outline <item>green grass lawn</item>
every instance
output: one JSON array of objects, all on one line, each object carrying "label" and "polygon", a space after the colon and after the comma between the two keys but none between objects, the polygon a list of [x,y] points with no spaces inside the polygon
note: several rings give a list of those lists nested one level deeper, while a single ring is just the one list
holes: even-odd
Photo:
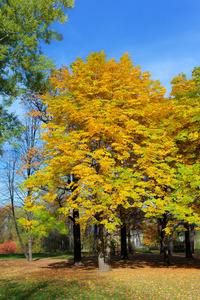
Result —
[{"label": "green grass lawn", "polygon": [[[59,258],[72,258],[73,256],[73,254],[68,254],[54,253],[50,254],[52,253],[33,253],[33,259],[44,258],[54,258],[52,257]],[[12,254],[0,254],[0,259],[24,259],[25,257],[23,253],[17,254],[19,253],[16,253]]]},{"label": "green grass lawn", "polygon": [[60,299],[86,299],[84,300],[93,299],[134,299],[127,296],[128,290],[124,287],[119,288],[115,287],[115,288],[111,290],[109,285],[104,284],[102,290],[102,280],[100,286],[98,282],[87,281],[83,282],[79,282],[74,280],[68,280],[66,281],[58,279],[53,281],[28,281],[5,282],[0,284],[0,299],[16,299],[14,300],[39,299],[51,300]]}]

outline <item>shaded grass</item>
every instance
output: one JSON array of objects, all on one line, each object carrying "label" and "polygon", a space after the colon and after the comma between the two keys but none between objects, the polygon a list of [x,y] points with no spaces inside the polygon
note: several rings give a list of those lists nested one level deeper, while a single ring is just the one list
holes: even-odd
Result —
[{"label": "shaded grass", "polygon": [[[60,253],[33,253],[33,259],[44,258],[73,258],[73,253],[64,253],[66,254]],[[24,259],[25,257],[23,253],[15,253],[13,254],[0,254],[0,260],[3,259]],[[159,250],[152,250],[138,249],[133,253],[152,254],[159,254]],[[97,254],[95,253],[86,252],[82,252],[82,256],[84,260],[85,259],[93,257],[97,257]],[[195,250],[196,255],[197,254],[200,254],[200,250],[198,249],[199,250]],[[119,260],[120,257],[120,254],[113,256],[115,258],[116,256]]]}]

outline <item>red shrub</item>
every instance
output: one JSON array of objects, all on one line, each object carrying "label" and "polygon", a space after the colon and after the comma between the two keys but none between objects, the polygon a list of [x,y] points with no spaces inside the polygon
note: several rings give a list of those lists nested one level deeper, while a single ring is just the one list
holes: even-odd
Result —
[{"label": "red shrub", "polygon": [[17,246],[15,242],[6,241],[4,244],[0,245],[0,254],[11,254],[15,253],[16,249],[17,251]]}]

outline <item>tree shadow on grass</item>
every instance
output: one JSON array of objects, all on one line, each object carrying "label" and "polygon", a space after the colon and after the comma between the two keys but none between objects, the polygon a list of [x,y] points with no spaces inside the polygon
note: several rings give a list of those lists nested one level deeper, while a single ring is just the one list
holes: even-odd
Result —
[{"label": "tree shadow on grass", "polygon": [[[11,280],[5,279],[7,280],[1,280],[0,289],[1,294],[0,299],[4,300],[11,299],[20,300],[24,300],[31,299],[35,294],[39,293],[37,292],[41,293],[41,291],[47,289],[50,284],[51,283],[46,281],[44,282],[38,282],[30,283],[24,282],[22,285],[22,283],[15,280]],[[36,299],[38,298],[33,298]]]},{"label": "tree shadow on grass", "polygon": [[[71,259],[67,260],[69,261],[64,261],[47,264],[49,265],[42,267],[39,268],[46,269],[64,269],[62,268],[66,269],[65,268],[71,269],[75,268],[74,263],[73,265],[73,260]],[[77,268],[80,268],[84,265],[81,265]]]},{"label": "tree shadow on grass", "polygon": [[[125,268],[129,268],[133,269],[149,267],[154,268],[165,268],[163,254],[147,254],[145,253],[137,254],[138,253],[131,255],[129,259],[125,260],[121,260],[120,256],[113,256],[111,260],[111,269]],[[63,268],[74,269],[76,268],[89,271],[93,271],[98,269],[97,257],[88,257],[83,260],[83,264],[77,267],[73,265],[73,260],[64,261],[53,263],[48,264],[47,266],[41,268],[48,269],[61,269]],[[178,254],[174,254],[174,255],[170,257],[170,266],[168,267],[175,268],[200,269],[200,255],[194,255],[194,259],[189,259],[185,258],[183,254],[182,255]]]},{"label": "tree shadow on grass", "polygon": [[[122,260],[115,258],[113,259],[112,266],[114,268],[132,268],[132,269],[148,267],[155,268],[165,268],[168,266],[165,266],[164,262],[164,258],[163,254],[150,254],[142,253],[140,254],[135,254],[130,256],[130,259],[126,260]],[[194,258],[190,259],[187,258],[182,254],[183,255],[177,254],[172,255],[174,256],[170,256],[170,266],[168,267],[176,268],[189,268],[200,269],[200,256],[198,255],[194,255]]]}]

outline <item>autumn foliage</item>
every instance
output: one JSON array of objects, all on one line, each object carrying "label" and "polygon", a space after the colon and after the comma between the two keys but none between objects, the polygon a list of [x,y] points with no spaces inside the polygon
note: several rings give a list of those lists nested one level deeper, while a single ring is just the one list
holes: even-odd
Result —
[{"label": "autumn foliage", "polygon": [[[136,207],[142,209],[147,217],[155,216],[160,218],[166,213],[171,215],[166,232],[169,232],[174,223],[183,221],[200,225],[200,219],[197,209],[199,201],[199,157],[198,134],[199,130],[198,81],[198,69],[194,74],[194,78],[187,81],[183,75],[173,80],[172,98],[165,98],[165,90],[158,81],[153,81],[148,72],[142,73],[139,66],[134,66],[129,56],[126,52],[117,63],[113,58],[107,61],[105,53],[101,51],[100,53],[91,53],[84,62],[80,57],[71,65],[71,69],[64,67],[54,72],[50,78],[52,89],[42,97],[42,102],[47,108],[48,121],[42,126],[43,130],[41,137],[44,143],[43,154],[43,168],[39,170],[25,182],[24,188],[32,191],[26,200],[26,209],[34,211],[37,216],[42,216],[43,222],[39,228],[39,221],[20,221],[29,228],[37,228],[44,232],[50,228],[60,216],[65,218],[71,214],[71,210],[79,210],[80,214],[79,222],[84,226],[88,224],[102,224],[111,232],[122,223],[117,212],[120,206],[127,210]],[[44,204],[49,202],[54,209],[48,210]],[[62,202],[57,201],[62,190]],[[41,205],[36,205],[39,199]]]},{"label": "autumn foliage", "polygon": [[1,245],[0,246],[0,254],[12,254],[16,252],[17,248],[17,246],[15,242],[6,241],[6,242]]},{"label": "autumn foliage", "polygon": [[[142,199],[153,194],[154,181],[144,179],[154,177],[159,178],[159,183],[170,181],[165,173],[166,165],[161,158],[168,155],[173,147],[172,141],[167,139],[160,122],[160,118],[163,113],[163,107],[166,106],[165,114],[168,108],[164,98],[165,90],[158,82],[152,81],[148,72],[142,73],[139,66],[134,67],[128,54],[124,54],[119,63],[112,59],[107,61],[104,52],[89,54],[86,62],[79,58],[71,65],[71,71],[67,68],[60,69],[51,76],[52,91],[43,97],[43,101],[46,105],[50,121],[43,126],[44,131],[41,138],[45,142],[44,151],[44,157],[45,167],[27,181],[26,187],[32,189],[33,193],[27,200],[27,207],[37,210],[33,205],[35,200],[39,197],[41,185],[48,187],[48,193],[39,198],[52,203],[56,200],[58,187],[64,187],[72,192],[65,197],[65,204],[58,210],[67,217],[71,209],[80,209],[80,223],[85,224],[89,219],[91,223],[99,221],[104,224],[107,229],[114,230],[120,221],[115,212],[120,205],[126,208],[137,206],[142,206]],[[73,175],[74,180],[69,184],[69,177]],[[161,202],[160,207],[164,212],[164,207]]]}]

